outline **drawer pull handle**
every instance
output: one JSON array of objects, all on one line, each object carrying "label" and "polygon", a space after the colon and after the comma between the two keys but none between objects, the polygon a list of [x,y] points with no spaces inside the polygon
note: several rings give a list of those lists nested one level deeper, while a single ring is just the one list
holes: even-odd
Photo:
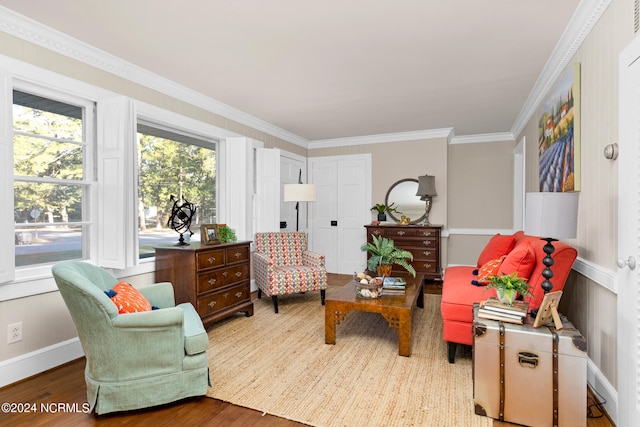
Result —
[{"label": "drawer pull handle", "polygon": [[238,292],[234,295],[238,298],[242,297],[243,293],[242,295],[242,292]]},{"label": "drawer pull handle", "polygon": [[229,295],[228,292],[225,292],[223,295],[224,298],[226,299],[228,296]]},{"label": "drawer pull handle", "polygon": [[208,258],[208,262],[211,264],[217,259],[213,256],[212,256]]},{"label": "drawer pull handle", "polygon": [[422,235],[427,237],[432,235],[432,232],[430,231],[425,231],[422,233],[424,234]]},{"label": "drawer pull handle", "polygon": [[407,234],[403,231],[401,230],[397,232],[398,235],[403,236],[405,234]]},{"label": "drawer pull handle", "polygon": [[432,244],[432,242],[428,240],[424,240],[423,243],[426,246],[430,246],[428,245]]},{"label": "drawer pull handle", "polygon": [[422,265],[427,269],[431,268],[432,265],[430,263],[426,263]]},{"label": "drawer pull handle", "polygon": [[239,252],[237,252],[233,255],[237,258],[241,258],[240,257],[242,254]]},{"label": "drawer pull handle", "polygon": [[374,230],[373,233],[374,234],[379,235],[382,233],[378,230]]},{"label": "drawer pull handle", "polygon": [[209,279],[208,282],[210,285],[214,285],[216,283],[217,279],[213,278],[211,279]]},{"label": "drawer pull handle", "polygon": [[229,276],[228,275],[228,272],[226,271],[221,274],[225,277]]},{"label": "drawer pull handle", "polygon": [[429,256],[431,255],[431,251],[423,251],[423,253],[425,256]]},{"label": "drawer pull handle", "polygon": [[215,304],[216,306],[216,301],[212,301],[208,303],[208,305],[210,308],[214,308]]},{"label": "drawer pull handle", "polygon": [[236,272],[235,275],[238,279],[239,278],[242,276],[242,273],[240,272]]}]

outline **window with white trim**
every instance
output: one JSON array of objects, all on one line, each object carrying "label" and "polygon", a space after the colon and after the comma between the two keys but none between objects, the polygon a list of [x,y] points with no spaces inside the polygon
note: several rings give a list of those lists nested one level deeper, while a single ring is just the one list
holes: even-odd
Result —
[{"label": "window with white trim", "polygon": [[91,225],[89,203],[94,181],[94,103],[38,87],[13,89],[13,173],[15,252],[15,267],[22,267],[53,263],[62,260],[89,258],[89,236]]},{"label": "window with white trim", "polygon": [[190,135],[186,132],[173,129],[157,124],[138,121],[137,127],[138,139],[138,217],[139,258],[155,257],[154,246],[161,244],[175,244],[179,242],[180,234],[169,227],[169,222],[174,204],[189,203],[196,207],[191,223],[190,230],[182,230],[182,236],[185,241],[200,241],[200,224],[216,223],[216,188],[217,160],[216,151],[217,141],[197,135]]}]

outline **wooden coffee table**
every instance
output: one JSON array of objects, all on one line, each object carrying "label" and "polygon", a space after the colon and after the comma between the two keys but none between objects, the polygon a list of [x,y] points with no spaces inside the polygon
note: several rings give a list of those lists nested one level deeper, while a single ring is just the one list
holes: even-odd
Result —
[{"label": "wooden coffee table", "polygon": [[423,283],[424,275],[418,273],[415,279],[409,275],[402,275],[407,281],[406,291],[405,295],[384,296],[374,299],[358,298],[355,293],[355,284],[352,280],[347,284],[331,294],[327,295],[325,302],[325,344],[335,344],[336,328],[349,312],[356,311],[379,313],[386,319],[389,325],[398,335],[399,355],[410,357],[411,350],[412,313],[415,307],[424,308],[424,302]]}]

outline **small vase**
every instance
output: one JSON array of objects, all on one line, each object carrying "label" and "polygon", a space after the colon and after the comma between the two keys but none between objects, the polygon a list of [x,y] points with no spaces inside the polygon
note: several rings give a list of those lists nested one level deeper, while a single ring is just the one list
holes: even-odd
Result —
[{"label": "small vase", "polygon": [[384,213],[378,213],[378,221],[379,221],[383,222],[387,220],[386,214]]},{"label": "small vase", "polygon": [[390,277],[391,275],[392,265],[390,264],[383,264],[385,265],[381,265],[377,266],[377,272],[378,276]]},{"label": "small vase", "polygon": [[512,306],[516,296],[516,291],[514,290],[497,289],[497,294],[498,298],[502,303],[510,305]]}]

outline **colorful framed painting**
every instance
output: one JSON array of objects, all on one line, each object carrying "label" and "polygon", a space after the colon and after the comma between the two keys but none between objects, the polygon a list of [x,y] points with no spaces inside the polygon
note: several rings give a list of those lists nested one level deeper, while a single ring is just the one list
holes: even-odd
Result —
[{"label": "colorful framed painting", "polygon": [[543,105],[538,129],[539,157],[539,191],[544,192],[564,192],[580,190],[580,63],[568,67],[567,71],[560,78]]},{"label": "colorful framed painting", "polygon": [[201,244],[206,245],[219,244],[220,242],[218,224],[202,224],[201,227],[201,234],[200,232],[201,240]]}]

